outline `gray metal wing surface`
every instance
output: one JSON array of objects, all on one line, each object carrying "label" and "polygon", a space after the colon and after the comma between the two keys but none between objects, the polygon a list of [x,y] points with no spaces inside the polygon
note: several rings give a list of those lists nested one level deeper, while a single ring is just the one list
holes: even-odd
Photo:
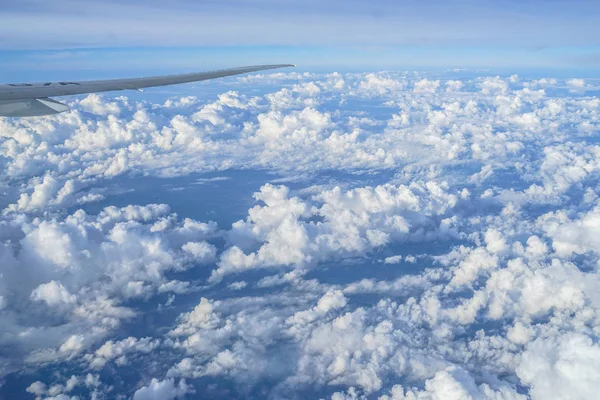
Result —
[{"label": "gray metal wing surface", "polygon": [[24,83],[0,85],[0,116],[18,117],[48,115],[68,111],[68,106],[50,99],[52,97],[124,90],[139,90],[145,88],[187,83],[212,79],[259,71],[296,66],[292,64],[276,64],[274,65],[262,65],[184,74],[135,78],[71,82]]}]

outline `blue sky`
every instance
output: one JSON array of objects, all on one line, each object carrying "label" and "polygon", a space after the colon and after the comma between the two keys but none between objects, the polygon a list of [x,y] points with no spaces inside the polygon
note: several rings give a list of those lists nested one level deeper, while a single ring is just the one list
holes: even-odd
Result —
[{"label": "blue sky", "polygon": [[425,67],[544,68],[596,69],[600,67],[600,2],[587,0],[563,1],[466,0],[462,1],[329,1],[237,0],[215,1],[117,1],[27,0],[2,5],[0,16],[0,73],[19,79],[62,71],[76,71],[83,76],[113,75],[135,70],[147,73],[198,69],[271,62],[295,62],[306,68],[412,68]]}]

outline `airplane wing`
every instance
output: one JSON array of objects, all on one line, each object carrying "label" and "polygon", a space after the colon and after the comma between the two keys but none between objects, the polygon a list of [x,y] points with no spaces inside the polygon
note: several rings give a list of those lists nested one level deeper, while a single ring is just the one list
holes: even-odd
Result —
[{"label": "airplane wing", "polygon": [[286,67],[296,67],[292,64],[279,64],[275,65],[264,65],[244,67],[205,72],[140,78],[70,82],[27,83],[0,85],[0,116],[11,117],[20,117],[50,115],[70,110],[68,106],[51,99],[51,97],[123,90],[139,90],[145,88],[193,82],[218,78],[247,73]]}]

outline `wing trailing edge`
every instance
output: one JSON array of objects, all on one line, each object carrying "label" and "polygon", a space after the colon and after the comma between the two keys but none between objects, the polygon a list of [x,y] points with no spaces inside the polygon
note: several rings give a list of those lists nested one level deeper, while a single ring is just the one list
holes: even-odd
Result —
[{"label": "wing trailing edge", "polygon": [[0,85],[0,101],[9,100],[19,100],[32,98],[49,97],[121,90],[134,90],[151,87],[162,86],[207,80],[254,72],[296,66],[293,64],[276,64],[272,65],[260,65],[193,73],[147,77],[118,79],[83,81],[32,83],[25,83]]},{"label": "wing trailing edge", "polygon": [[292,64],[274,64],[243,67],[204,72],[162,76],[122,79],[70,82],[64,82],[28,83],[0,85],[0,117],[25,117],[55,114],[69,110],[68,106],[50,99],[52,97],[113,91],[128,90],[140,90],[144,88],[163,86],[207,80],[253,72],[296,66]]},{"label": "wing trailing edge", "polygon": [[69,111],[69,107],[64,104],[48,98],[38,98],[34,99],[30,99],[10,101],[0,101],[0,116],[7,117],[31,117],[56,114]]}]

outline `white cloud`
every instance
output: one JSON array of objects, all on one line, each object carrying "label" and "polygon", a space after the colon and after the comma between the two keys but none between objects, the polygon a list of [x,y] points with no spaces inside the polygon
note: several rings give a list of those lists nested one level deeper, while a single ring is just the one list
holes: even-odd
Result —
[{"label": "white cloud", "polygon": [[341,291],[337,290],[329,290],[324,296],[319,299],[316,306],[309,310],[300,311],[294,314],[287,322],[291,325],[303,325],[312,322],[320,316],[326,315],[330,311],[342,308],[347,304],[347,299]]},{"label": "white cloud", "polygon": [[487,250],[492,254],[496,253],[500,253],[506,250],[507,246],[506,242],[501,233],[494,229],[488,229],[485,234],[485,241],[487,245]]},{"label": "white cloud", "polygon": [[[339,187],[316,195],[310,203],[295,197],[289,198],[289,188],[282,186],[264,185],[254,198],[264,201],[265,206],[258,205],[252,208],[246,221],[236,222],[228,235],[232,246],[221,255],[217,270],[213,271],[211,279],[215,283],[228,274],[258,268],[285,266],[305,267],[327,259],[361,254],[394,241],[406,239],[411,227],[417,231],[416,236],[427,239],[427,233],[419,228],[418,224],[427,224],[422,218],[411,221],[411,212],[426,216],[442,215],[457,203],[457,195],[445,193],[444,186],[433,182],[397,186],[391,185],[359,188],[343,193]],[[263,243],[258,250],[247,254],[243,250],[247,243]],[[304,221],[312,217],[322,218],[322,222],[317,223]]]},{"label": "white cloud", "polygon": [[568,79],[566,82],[567,85],[573,88],[583,88],[585,85],[585,80],[583,79],[574,78],[572,79]]},{"label": "white cloud", "polygon": [[[414,93],[435,93],[438,88],[440,85],[440,81],[438,80],[433,81],[425,78],[417,82],[415,82],[414,89]],[[456,83],[452,86],[457,87]]]},{"label": "white cloud", "polygon": [[453,92],[459,91],[463,88],[463,84],[461,81],[457,80],[449,80],[445,82],[446,90],[448,92],[450,92],[455,91]]},{"label": "white cloud", "polygon": [[216,326],[219,321],[219,316],[214,311],[214,306],[212,302],[205,298],[202,298],[200,303],[189,313],[184,314],[180,317],[181,321],[180,325],[169,334],[178,336],[192,333],[199,328],[210,328]]},{"label": "white cloud", "polygon": [[402,257],[401,255],[398,255],[394,256],[387,257],[384,259],[384,263],[387,264],[397,264],[401,262],[402,261]]},{"label": "white cloud", "polygon": [[[11,263],[3,263],[3,280],[0,289],[5,307],[3,319],[7,334],[2,339],[3,343],[18,346],[24,360],[29,365],[74,359],[120,326],[122,322],[135,316],[137,312],[121,303],[129,298],[145,298],[156,293],[171,292],[182,293],[190,289],[190,282],[166,279],[165,273],[183,271],[210,259],[214,259],[215,249],[202,240],[216,236],[216,224],[199,222],[189,219],[179,221],[164,205],[108,207],[94,217],[80,210],[63,218],[32,219],[20,214],[7,214],[1,222],[12,229],[12,237],[4,239],[11,247],[1,247],[1,257]],[[192,243],[207,251],[201,258],[199,252],[193,257],[181,247],[185,244]],[[114,358],[99,356],[91,362],[97,369]],[[157,227],[163,220],[170,220],[169,224]],[[142,342],[135,342],[138,353]],[[26,312],[19,308],[15,307],[28,307]],[[47,317],[38,319],[42,312]]]},{"label": "white cloud", "polygon": [[177,398],[182,398],[188,393],[190,393],[190,388],[186,385],[185,380],[181,380],[176,384],[173,379],[166,379],[162,381],[159,381],[153,378],[149,385],[141,388],[136,391],[133,396],[133,400],[173,400]]},{"label": "white cloud", "polygon": [[196,262],[204,264],[212,262],[215,258],[217,251],[216,247],[205,242],[188,242],[181,248],[185,251],[193,255]]},{"label": "white cloud", "polygon": [[76,301],[76,297],[68,292],[62,284],[56,281],[52,281],[46,284],[42,284],[35,289],[31,294],[32,300],[39,301],[43,301],[51,307],[56,306],[74,304]]},{"label": "white cloud", "polygon": [[83,110],[89,112],[96,114],[103,115],[117,115],[121,113],[121,110],[117,102],[107,102],[103,101],[99,95],[95,94],[89,94],[86,98],[82,99],[79,103]]},{"label": "white cloud", "polygon": [[153,340],[150,338],[143,338],[139,339],[132,337],[130,337],[117,342],[110,340],[106,342],[93,353],[86,356],[90,363],[90,367],[96,369],[101,369],[109,362],[115,360],[121,364],[126,363],[125,355],[136,352],[143,353],[149,353],[155,350],[160,344],[160,339]]},{"label": "white cloud", "polygon": [[[7,192],[0,218],[0,302],[1,344],[16,354],[0,357],[0,373],[10,381],[12,372],[35,371],[40,365],[61,371],[22,389],[39,397],[120,395],[84,369],[98,369],[108,376],[141,363],[153,367],[153,373],[124,383],[125,395],[141,398],[178,398],[191,393],[192,387],[178,378],[203,378],[209,384],[195,388],[199,397],[211,397],[211,382],[228,380],[231,396],[244,396],[268,384],[275,398],[330,393],[334,399],[470,398],[493,399],[589,398],[598,391],[595,385],[600,280],[598,276],[598,147],[592,141],[600,121],[600,102],[559,85],[557,80],[489,77],[455,80],[423,73],[391,72],[371,74],[270,74],[240,78],[209,102],[202,96],[176,97],[158,102],[94,96],[70,103],[74,111],[50,118],[0,121],[1,190]],[[210,192],[225,209],[253,200],[241,192],[228,192],[230,186],[259,188],[249,209],[231,210],[244,218],[228,226],[186,218],[187,207],[178,216],[166,205],[135,205],[105,208],[98,212],[72,211],[72,206],[116,199],[109,186],[135,179],[139,175],[184,178]],[[197,172],[241,169],[279,174],[255,180],[223,173],[215,179],[188,175]],[[194,212],[212,214],[203,198],[191,204]],[[248,90],[247,83],[264,83],[268,89]]]},{"label": "white cloud", "polygon": [[578,399],[584,399],[593,398],[599,392],[598,382],[595,378],[600,370],[599,358],[600,354],[600,346],[590,338],[584,335],[576,334],[566,334],[548,338],[541,338],[529,344],[516,371],[521,380],[531,387],[531,394],[533,398]]},{"label": "white cloud", "polygon": [[29,393],[36,394],[34,395],[40,396],[44,395],[46,392],[47,388],[45,384],[39,381],[37,381],[28,386],[26,390]]},{"label": "white cloud", "polygon": [[243,289],[248,286],[247,282],[243,281],[237,281],[239,282],[234,282],[229,285],[228,287],[232,290],[239,290]]},{"label": "white cloud", "polygon": [[597,206],[590,211],[581,215],[575,220],[570,219],[566,213],[562,212],[550,213],[541,217],[538,221],[547,235],[552,239],[552,245],[555,251],[560,255],[570,255],[574,253],[598,252],[600,244],[600,227],[597,225],[600,220],[600,207]]},{"label": "white cloud", "polygon": [[508,84],[504,80],[499,77],[488,77],[482,79],[479,86],[484,94],[497,93],[505,93],[508,89]]},{"label": "white cloud", "polygon": [[511,400],[526,400],[526,396],[518,393],[508,385],[503,385],[496,389],[494,389],[487,384],[477,385],[472,377],[465,371],[456,367],[450,367],[443,371],[438,372],[433,378],[426,381],[425,386],[425,390],[419,391],[418,389],[404,388],[400,385],[395,385],[390,392],[390,394],[379,397],[379,400],[399,400],[422,399],[440,400],[444,399],[453,400],[465,399],[474,400],[482,399]]},{"label": "white cloud", "polygon": [[365,76],[363,80],[359,84],[358,89],[362,92],[374,96],[380,96],[394,93],[402,90],[404,86],[402,82],[381,74],[370,73]]}]

